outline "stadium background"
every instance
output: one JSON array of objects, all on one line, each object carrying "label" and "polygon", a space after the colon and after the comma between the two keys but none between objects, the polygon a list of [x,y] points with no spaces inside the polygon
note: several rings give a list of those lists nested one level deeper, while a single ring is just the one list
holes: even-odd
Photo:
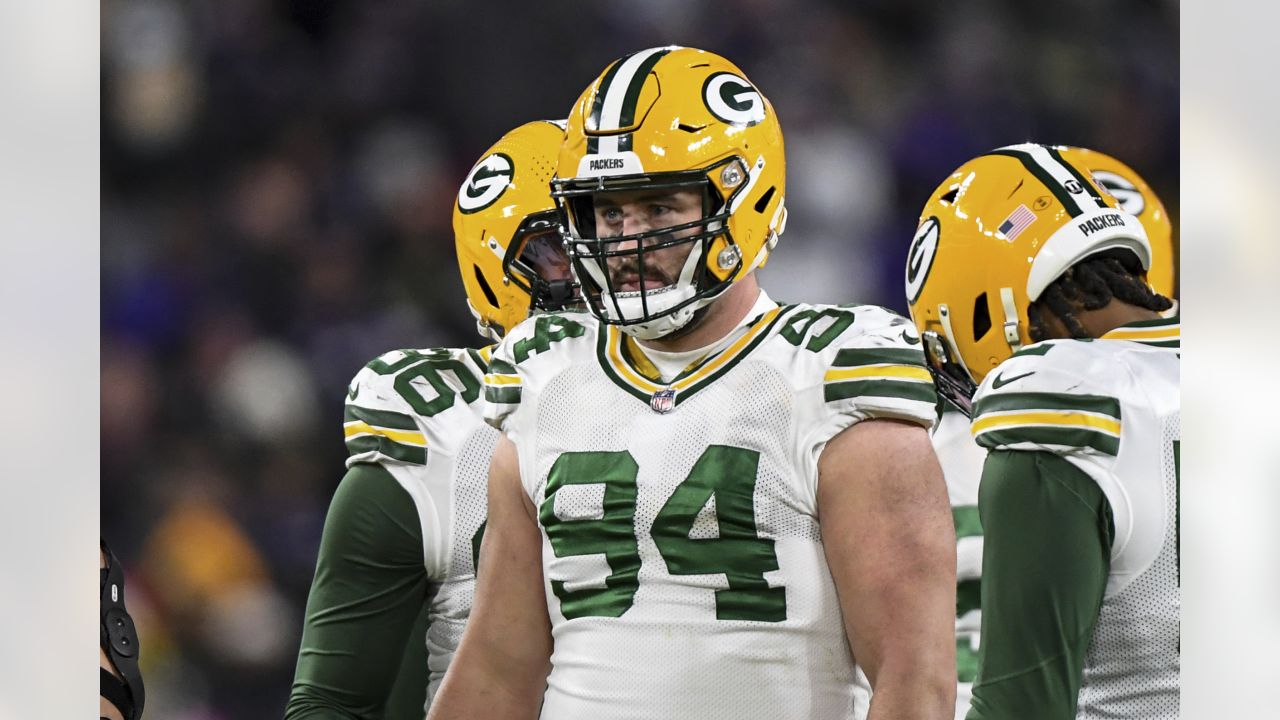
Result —
[{"label": "stadium background", "polygon": [[942,5],[921,0],[557,2],[340,2],[336,0],[108,0],[102,3],[101,530],[129,569],[129,601],[141,629],[148,717],[196,720],[279,718],[288,694],[304,605],[328,499],[342,474],[341,407],[347,381],[370,358],[390,348],[478,344],[454,262],[449,219],[454,192],[469,167],[502,132],[530,119],[561,117],[599,70],[621,54],[657,44],[687,44],[719,52],[740,66],[777,108],[787,142],[790,226],[762,279],[776,300],[875,303],[903,310],[900,271],[921,203],[938,180],[966,158],[989,148],[1026,140],[1089,146],[1111,153],[1142,172],[1178,220],[1178,3],[1072,0],[1044,5],[998,0]]}]

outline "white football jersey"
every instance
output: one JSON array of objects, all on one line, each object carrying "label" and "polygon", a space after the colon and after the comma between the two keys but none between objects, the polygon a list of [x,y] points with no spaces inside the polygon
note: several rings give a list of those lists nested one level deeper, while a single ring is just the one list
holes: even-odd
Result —
[{"label": "white football jersey", "polygon": [[981,622],[980,592],[983,540],[977,505],[978,491],[986,450],[977,445],[971,435],[969,418],[949,405],[945,405],[943,413],[931,433],[931,439],[945,477],[957,539],[957,600],[956,633],[957,674],[956,720],[963,720],[968,711],[978,664]]},{"label": "white football jersey", "polygon": [[912,324],[880,307],[778,306],[763,297],[753,317],[713,353],[665,383],[628,336],[583,314],[543,315],[516,327],[498,347],[486,379],[487,415],[517,446],[523,487],[537,509],[543,539],[542,558],[555,649],[542,714],[544,718],[640,719],[863,718],[870,691],[851,655],[817,520],[817,461],[828,439],[861,419],[904,419],[930,426],[936,398]]},{"label": "white football jersey", "polygon": [[1094,480],[1105,494],[1114,518],[1114,538],[1106,590],[1084,663],[1077,717],[1083,720],[1118,717],[1159,719],[1179,717],[1180,657],[1178,534],[1178,461],[1180,437],[1179,327],[1177,318],[1127,324],[1094,341],[1062,340],[1038,343],[1020,351],[988,375],[976,394],[971,432],[980,445],[988,449],[1046,451],[1060,456]]},{"label": "white football jersey", "polygon": [[397,350],[384,354],[362,369],[350,384],[345,410],[344,431],[349,453],[348,466],[368,461],[383,465],[412,498],[421,526],[425,570],[430,579],[429,624],[425,639],[429,671],[426,701],[430,703],[458,646],[475,596],[475,559],[487,513],[487,470],[499,433],[483,421],[482,383],[489,350]]}]

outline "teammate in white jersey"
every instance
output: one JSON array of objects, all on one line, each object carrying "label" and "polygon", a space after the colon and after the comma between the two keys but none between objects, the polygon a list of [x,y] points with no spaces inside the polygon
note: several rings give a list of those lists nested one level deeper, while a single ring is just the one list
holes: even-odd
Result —
[{"label": "teammate in white jersey", "polygon": [[[940,417],[930,434],[946,480],[957,537],[957,603],[956,626],[957,658],[957,720],[963,720],[969,710],[972,683],[977,673],[981,615],[980,602],[981,568],[983,540],[977,505],[979,482],[986,453],[974,440],[969,430],[970,418],[949,401],[939,405]],[[1147,270],[1147,281],[1157,293],[1171,298],[1175,297],[1176,263],[1171,223],[1161,200],[1140,175],[1119,160],[1104,153],[1078,147],[1063,147],[1058,149],[1065,159],[1079,167],[1087,168],[1098,186],[1115,197],[1121,209],[1138,218],[1146,233],[1152,249],[1151,267]]]},{"label": "teammate in white jersey", "polygon": [[772,106],[736,67],[717,54],[662,46],[616,60],[586,91],[572,110],[554,188],[566,211],[571,256],[591,314],[553,314],[523,323],[498,346],[486,380],[487,414],[506,434],[495,452],[490,478],[490,510],[474,617],[433,708],[431,718],[729,719],[866,717],[871,685],[870,717],[950,718],[954,691],[954,545],[942,478],[927,437],[936,399],[916,333],[908,321],[876,306],[779,306],[759,289],[754,274],[775,246],[785,221],[783,140]]},{"label": "teammate in white jersey", "polygon": [[1145,277],[1154,257],[1141,221],[1123,212],[1089,167],[1089,152],[1035,145],[1001,148],[967,162],[938,187],[926,206],[909,254],[906,282],[908,300],[941,394],[973,418],[971,433],[987,454],[977,500],[983,532],[981,588],[981,646],[969,718],[1177,718],[1179,681],[1177,459],[1179,437],[1178,320],[1161,316],[1173,303],[1150,288]]},{"label": "teammate in white jersey", "polygon": [[[422,718],[458,643],[474,594],[475,558],[486,515],[486,479],[490,457],[499,433],[482,420],[482,383],[492,347],[481,349],[394,350],[370,362],[351,382],[346,403],[344,432],[350,455],[345,475],[330,506],[308,605],[295,680],[286,718]],[[539,121],[515,128],[485,153],[462,184],[453,210],[458,262],[470,305],[484,337],[494,340],[533,311],[559,310],[574,292],[548,183],[563,136],[562,125]]]}]

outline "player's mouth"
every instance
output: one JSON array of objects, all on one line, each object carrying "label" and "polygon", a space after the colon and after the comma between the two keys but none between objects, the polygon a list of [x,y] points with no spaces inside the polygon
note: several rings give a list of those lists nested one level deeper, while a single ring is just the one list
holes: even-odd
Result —
[{"label": "player's mouth", "polygon": [[[621,293],[632,292],[637,292],[642,289],[642,285],[639,276],[633,275],[618,277],[614,284],[616,291]],[[658,278],[647,276],[643,282],[643,289],[647,290],[651,290],[663,287],[669,284]]]},{"label": "player's mouth", "polygon": [[635,293],[641,290],[650,291],[668,286],[674,283],[662,270],[656,267],[645,267],[642,275],[638,268],[625,266],[614,270],[612,280],[613,289],[615,293]]}]

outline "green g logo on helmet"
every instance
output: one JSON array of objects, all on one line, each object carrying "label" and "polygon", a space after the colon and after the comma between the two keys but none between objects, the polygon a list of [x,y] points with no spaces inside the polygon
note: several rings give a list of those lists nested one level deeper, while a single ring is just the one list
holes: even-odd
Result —
[{"label": "green g logo on helmet", "polygon": [[458,196],[458,206],[461,213],[468,214],[482,210],[490,206],[499,199],[510,185],[514,177],[514,164],[510,157],[502,153],[493,153],[478,163],[463,183]]},{"label": "green g logo on helmet", "polygon": [[731,125],[744,126],[754,126],[765,120],[765,104],[759,92],[744,79],[732,73],[720,72],[709,76],[703,87],[703,99],[710,112],[717,118]]},{"label": "green g logo on helmet", "polygon": [[1141,216],[1145,208],[1146,203],[1142,192],[1130,181],[1122,176],[1115,173],[1103,170],[1092,170],[1094,181],[1115,198],[1123,211],[1135,216]]},{"label": "green g logo on helmet", "polygon": [[919,226],[909,248],[905,279],[905,290],[909,305],[915,302],[927,278],[937,251],[939,235],[939,222],[937,216],[930,216]]}]

